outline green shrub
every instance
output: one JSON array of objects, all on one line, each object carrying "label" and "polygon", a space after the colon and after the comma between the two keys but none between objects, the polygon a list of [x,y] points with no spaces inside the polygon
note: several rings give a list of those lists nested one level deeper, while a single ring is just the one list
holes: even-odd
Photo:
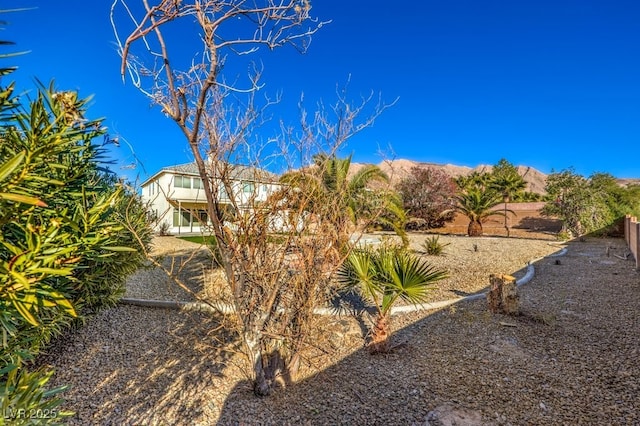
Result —
[{"label": "green shrub", "polygon": [[443,254],[444,248],[450,243],[444,243],[444,244],[439,241],[439,236],[433,236],[425,239],[421,246],[421,247],[426,254],[438,256]]},{"label": "green shrub", "polygon": [[400,300],[412,304],[419,304],[424,302],[428,294],[433,288],[434,283],[447,277],[447,271],[434,267],[406,249],[402,246],[389,244],[382,244],[374,249],[370,247],[354,250],[347,258],[337,274],[338,282],[347,287],[359,287],[364,297],[372,302],[377,311],[377,315],[371,333],[371,341],[369,347],[373,353],[388,352],[391,348],[390,343],[391,329],[391,309]]},{"label": "green shrub", "polygon": [[[53,87],[40,87],[37,96],[27,105],[20,104],[14,96],[12,85],[0,89],[0,326],[3,336],[0,354],[0,389],[3,393],[3,401],[16,401],[17,406],[7,407],[14,411],[48,407],[57,399],[48,399],[52,394],[42,390],[49,373],[30,373],[24,368],[52,338],[77,319],[115,303],[124,290],[125,278],[140,266],[151,237],[144,206],[137,196],[103,167],[104,147],[92,142],[106,133],[100,122],[85,119],[85,102],[71,92],[56,92]],[[32,393],[41,392],[42,398],[16,397],[27,389]]]},{"label": "green shrub", "polygon": [[0,409],[7,424],[16,425],[63,424],[59,421],[74,414],[60,408],[62,401],[57,395],[67,388],[64,386],[48,390],[44,389],[53,374],[52,370],[48,372],[41,371],[29,372],[24,369],[19,369],[15,366],[9,366],[5,370],[1,370],[0,374],[6,374],[7,378],[4,382],[0,382]]}]

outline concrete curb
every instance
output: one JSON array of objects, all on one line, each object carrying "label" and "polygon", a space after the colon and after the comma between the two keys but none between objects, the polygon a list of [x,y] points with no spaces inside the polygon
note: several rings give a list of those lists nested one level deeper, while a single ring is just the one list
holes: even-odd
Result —
[{"label": "concrete curb", "polygon": [[[231,305],[219,303],[187,302],[126,298],[122,298],[118,303],[129,305],[148,307],[171,309],[181,309],[191,311],[203,311],[227,314],[235,312],[235,308]],[[391,312],[392,315],[405,313],[439,309],[445,307],[464,301],[476,300],[486,297],[487,292],[483,292],[459,298],[431,303],[427,303],[416,305],[408,305],[392,307]],[[527,271],[523,277],[515,282],[518,287],[527,283],[535,276],[535,269],[533,264],[547,257],[557,257],[562,256],[567,253],[567,248],[563,248],[560,252],[529,261],[527,265]],[[353,313],[353,310],[341,308],[334,308],[326,307],[324,308],[316,308],[313,314],[327,316],[339,316]]]},{"label": "concrete curb", "polygon": [[[476,299],[486,298],[487,291],[463,297],[433,303],[429,303],[418,305],[414,305],[396,306],[391,309],[391,314],[395,314],[442,308],[463,301],[478,300]],[[527,283],[534,277],[535,273],[534,263],[539,261],[547,257],[557,257],[566,254],[567,249],[563,248],[559,253],[553,254],[540,258],[529,261],[527,265],[527,271],[523,277],[515,282],[518,287]]]}]

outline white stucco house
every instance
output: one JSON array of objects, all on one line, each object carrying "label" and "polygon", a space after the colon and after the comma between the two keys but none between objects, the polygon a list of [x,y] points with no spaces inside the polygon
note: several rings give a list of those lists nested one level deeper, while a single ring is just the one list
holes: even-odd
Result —
[{"label": "white stucco house", "polygon": [[[206,232],[211,222],[207,213],[207,203],[202,181],[199,175],[196,163],[192,162],[163,168],[142,183],[142,197],[153,214],[158,218],[156,230],[162,230],[175,235]],[[256,203],[266,200],[269,195],[277,190],[280,186],[275,175],[262,169],[240,165],[226,165],[221,173],[226,173],[231,183],[230,188],[225,188],[213,170],[209,173],[214,184],[219,202],[229,207],[229,211],[250,211]]]}]

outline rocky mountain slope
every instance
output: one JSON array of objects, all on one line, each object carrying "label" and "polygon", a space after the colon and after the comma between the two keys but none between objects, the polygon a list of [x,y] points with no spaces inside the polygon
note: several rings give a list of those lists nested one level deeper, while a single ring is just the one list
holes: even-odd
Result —
[{"label": "rocky mountain slope", "polygon": [[[412,168],[415,167],[440,169],[452,177],[466,176],[475,171],[482,172],[489,172],[493,169],[491,165],[479,165],[473,168],[465,166],[460,166],[449,164],[426,163],[403,159],[398,159],[394,160],[386,160],[377,164],[391,179],[394,184],[400,181],[409,175]],[[534,168],[526,166],[517,166],[519,172],[527,183],[527,190],[535,193],[544,194],[545,183],[547,175]],[[353,173],[365,165],[361,163],[354,163],[351,165]]]}]

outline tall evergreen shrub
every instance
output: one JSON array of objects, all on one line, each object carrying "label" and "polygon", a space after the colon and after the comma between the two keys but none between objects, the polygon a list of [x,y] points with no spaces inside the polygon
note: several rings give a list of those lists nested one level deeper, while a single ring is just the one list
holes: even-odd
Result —
[{"label": "tall evergreen shrub", "polygon": [[[2,334],[0,353],[0,411],[19,423],[58,421],[63,413],[56,408],[61,401],[54,396],[62,389],[44,391],[51,372],[27,371],[30,362],[50,339],[78,319],[114,304],[123,293],[126,277],[141,265],[152,234],[146,216],[146,210],[137,196],[104,167],[106,132],[100,121],[86,119],[86,100],[79,100],[76,93],[56,91],[53,85],[47,88],[40,86],[33,100],[15,96],[13,84],[0,85],[0,330]],[[28,413],[39,413],[41,418],[33,419]]]}]

